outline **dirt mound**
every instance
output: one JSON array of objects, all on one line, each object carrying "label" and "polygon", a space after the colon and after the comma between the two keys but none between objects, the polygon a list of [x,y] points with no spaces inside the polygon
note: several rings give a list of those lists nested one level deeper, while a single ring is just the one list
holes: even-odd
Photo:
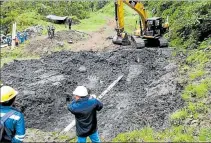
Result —
[{"label": "dirt mound", "polygon": [[149,125],[158,129],[166,127],[168,124],[167,120],[170,113],[183,106],[183,102],[179,95],[179,90],[177,87],[176,80],[177,66],[169,62],[171,55],[171,49],[146,49],[134,50],[123,49],[115,51],[101,53],[89,52],[58,52],[44,57],[39,60],[15,61],[9,65],[5,65],[1,70],[2,78],[5,84],[12,85],[21,92],[18,97],[18,101],[21,106],[21,110],[25,113],[27,127],[38,128],[46,131],[61,130],[75,118],[67,111],[67,104],[66,100],[77,85],[84,85],[91,89],[94,94],[98,95],[110,85],[119,75],[124,74],[123,78],[109,93],[103,97],[104,108],[99,114],[99,130],[103,138],[109,140],[117,135],[118,133],[142,128],[147,125]]},{"label": "dirt mound", "polygon": [[62,31],[60,31],[56,32],[55,37],[52,39],[48,38],[47,36],[43,37],[44,36],[37,37],[34,39],[30,40],[29,44],[27,44],[25,48],[27,52],[37,54],[46,54],[46,53],[54,51],[54,49],[58,47],[62,48],[66,44],[70,45],[67,43],[71,40],[74,43],[78,43],[76,42],[84,40],[89,37],[89,35],[85,33],[77,31],[71,30],[68,31],[64,30]]}]

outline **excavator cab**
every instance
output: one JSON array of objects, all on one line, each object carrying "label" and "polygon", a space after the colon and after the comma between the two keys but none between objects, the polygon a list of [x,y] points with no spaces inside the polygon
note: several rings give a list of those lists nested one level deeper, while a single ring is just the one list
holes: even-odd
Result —
[{"label": "excavator cab", "polygon": [[147,27],[145,31],[143,31],[143,37],[148,38],[154,38],[162,36],[163,31],[162,22],[162,18],[158,17],[154,17],[152,18],[148,18],[146,21],[146,23]]}]

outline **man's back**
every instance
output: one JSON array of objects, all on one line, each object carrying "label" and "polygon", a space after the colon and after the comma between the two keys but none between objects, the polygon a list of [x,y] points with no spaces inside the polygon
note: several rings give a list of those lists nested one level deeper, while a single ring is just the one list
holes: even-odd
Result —
[{"label": "man's back", "polygon": [[80,100],[74,101],[68,106],[68,109],[75,115],[76,121],[76,128],[77,136],[85,137],[90,135],[96,131],[97,129],[97,122],[96,111],[100,111],[102,109],[103,105],[101,102],[94,98],[85,97],[83,98],[78,99]]},{"label": "man's back", "polygon": [[25,135],[25,126],[23,114],[18,111],[14,108],[9,106],[0,106],[1,116],[2,117],[6,114],[12,110],[16,111],[15,112],[13,115],[8,118],[5,122],[5,127],[11,131],[12,135],[12,142],[19,142],[23,141],[23,139]]}]

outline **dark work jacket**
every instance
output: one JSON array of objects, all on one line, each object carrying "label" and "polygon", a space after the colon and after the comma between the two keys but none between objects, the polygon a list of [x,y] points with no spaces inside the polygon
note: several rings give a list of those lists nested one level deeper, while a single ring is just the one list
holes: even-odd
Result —
[{"label": "dark work jacket", "polygon": [[92,134],[96,131],[97,131],[97,114],[96,112],[101,110],[103,108],[103,104],[98,100],[94,98],[89,98],[89,96],[81,98],[80,99],[76,101],[74,99],[71,104],[68,105],[68,109],[71,113],[75,115],[76,121],[76,132],[77,136],[82,137],[86,137]]}]

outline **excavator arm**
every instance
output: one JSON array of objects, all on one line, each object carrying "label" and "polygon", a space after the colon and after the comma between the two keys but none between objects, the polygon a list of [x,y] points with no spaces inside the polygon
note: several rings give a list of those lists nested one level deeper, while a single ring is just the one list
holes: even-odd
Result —
[{"label": "excavator arm", "polygon": [[144,6],[141,2],[137,1],[125,0],[117,0],[115,3],[115,18],[117,27],[116,29],[118,34],[119,34],[124,31],[124,5],[123,5],[124,3],[137,12],[141,18],[139,19],[141,20],[140,23],[140,30],[146,30],[147,26],[146,27],[147,13],[144,7]]},{"label": "excavator arm", "polygon": [[121,0],[119,0],[115,2],[115,13],[116,27],[117,35],[120,36],[120,35],[124,30],[124,14],[123,1]]},{"label": "excavator arm", "polygon": [[[166,47],[168,46],[168,42],[164,37],[163,39],[163,34],[168,30],[169,26],[168,22],[168,18],[167,17],[167,21],[163,26],[162,23],[162,18],[160,17],[154,17],[148,18],[147,13],[147,12],[144,7],[143,3],[137,0],[116,0],[115,5],[115,17],[117,28],[116,26],[117,35],[113,38],[112,42],[115,44],[124,45],[131,45],[132,43],[138,48],[142,48],[149,45],[155,45],[161,47]],[[139,22],[140,26],[136,30],[132,36],[128,36],[128,35],[124,30],[125,25],[124,24],[124,4],[128,5],[131,8],[137,12],[140,18]]]}]

